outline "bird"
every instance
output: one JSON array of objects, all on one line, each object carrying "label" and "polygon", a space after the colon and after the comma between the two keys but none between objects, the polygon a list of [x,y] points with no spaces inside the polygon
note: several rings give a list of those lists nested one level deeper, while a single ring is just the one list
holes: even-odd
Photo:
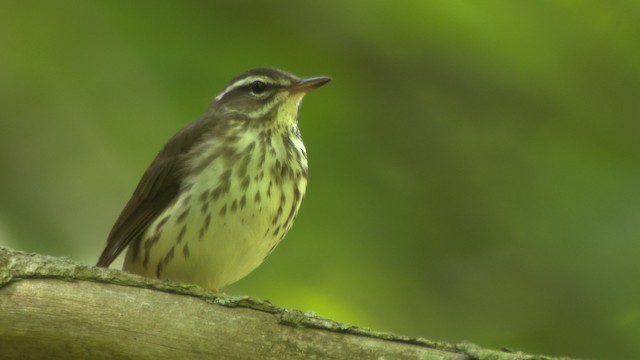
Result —
[{"label": "bird", "polygon": [[108,235],[107,244],[95,265],[106,268],[128,247],[122,270],[152,278],[194,284],[216,291],[245,277],[262,263],[289,231],[305,194],[308,176],[307,154],[298,125],[299,110],[302,99],[309,92],[329,82],[331,78],[323,76],[303,79],[282,70],[271,68],[258,68],[246,72],[232,79],[214,99],[203,116],[184,127],[169,139],[146,170]]}]

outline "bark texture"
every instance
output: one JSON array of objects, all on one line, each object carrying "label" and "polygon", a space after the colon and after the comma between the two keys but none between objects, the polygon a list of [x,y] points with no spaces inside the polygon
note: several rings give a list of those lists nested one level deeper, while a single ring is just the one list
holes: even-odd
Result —
[{"label": "bark texture", "polygon": [[169,283],[144,278],[120,271],[81,265],[70,260],[20,252],[0,247],[0,359],[269,359],[553,359],[549,357],[483,349],[468,343],[456,345],[372,331],[318,317],[313,314],[277,307],[268,302],[213,293],[196,286]]}]

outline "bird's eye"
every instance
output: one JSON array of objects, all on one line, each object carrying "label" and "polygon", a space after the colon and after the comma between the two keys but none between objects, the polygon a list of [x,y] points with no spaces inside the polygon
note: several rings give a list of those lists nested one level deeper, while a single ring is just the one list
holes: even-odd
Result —
[{"label": "bird's eye", "polygon": [[265,83],[261,81],[257,80],[259,81],[255,81],[250,84],[250,89],[253,95],[259,95],[265,92],[267,87]]}]

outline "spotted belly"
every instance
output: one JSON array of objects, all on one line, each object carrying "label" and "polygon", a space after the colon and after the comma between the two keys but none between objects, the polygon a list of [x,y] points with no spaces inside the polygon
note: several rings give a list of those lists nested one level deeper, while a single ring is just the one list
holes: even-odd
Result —
[{"label": "spotted belly", "polygon": [[124,266],[124,270],[150,277],[197,284],[210,289],[217,290],[244,277],[261,264],[283,238],[292,225],[305,192],[307,182],[306,153],[303,162],[291,160],[291,156],[277,156],[279,152],[275,151],[260,161],[260,156],[252,156],[245,170],[237,166],[229,167],[229,163],[222,157],[215,159],[199,173],[186,182],[179,195],[168,208],[160,214],[146,230],[136,249],[128,251]]}]

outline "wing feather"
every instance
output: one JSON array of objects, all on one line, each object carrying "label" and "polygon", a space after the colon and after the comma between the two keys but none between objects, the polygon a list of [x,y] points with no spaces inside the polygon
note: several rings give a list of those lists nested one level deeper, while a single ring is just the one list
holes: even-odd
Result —
[{"label": "wing feather", "polygon": [[179,194],[184,170],[184,160],[185,156],[198,140],[215,122],[213,117],[207,116],[187,126],[173,136],[156,157],[139,182],[132,196],[116,221],[108,237],[106,246],[97,262],[97,266],[108,267],[129,244],[140,239],[148,227]]}]

